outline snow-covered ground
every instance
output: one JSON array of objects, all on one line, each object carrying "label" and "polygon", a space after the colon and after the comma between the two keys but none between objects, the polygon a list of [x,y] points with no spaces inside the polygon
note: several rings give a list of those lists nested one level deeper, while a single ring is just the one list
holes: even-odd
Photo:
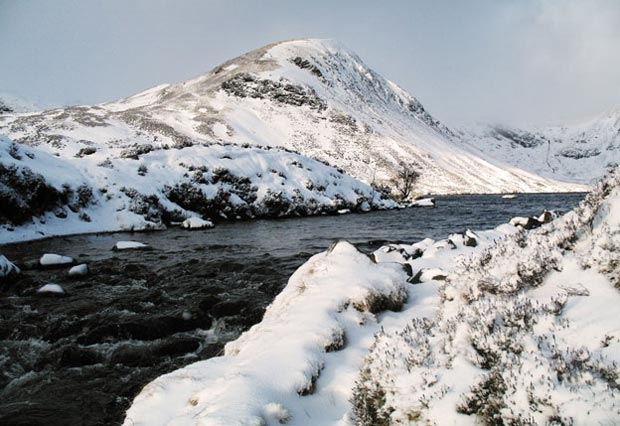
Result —
[{"label": "snow-covered ground", "polygon": [[291,278],[287,286],[267,310],[264,320],[227,346],[225,355],[194,364],[154,380],[136,397],[124,425],[190,424],[205,425],[409,424],[417,420],[433,424],[463,424],[509,422],[591,424],[591,420],[609,424],[618,418],[620,375],[616,362],[620,359],[620,336],[613,312],[620,301],[618,285],[620,234],[620,173],[613,174],[573,212],[530,232],[506,223],[493,230],[455,234],[443,241],[424,240],[414,244],[387,245],[368,257],[344,241],[310,259]]},{"label": "snow-covered ground", "polygon": [[480,252],[477,256],[462,261],[438,288],[437,313],[426,319],[413,319],[400,329],[384,329],[377,337],[362,367],[353,398],[357,424],[408,424],[413,421],[431,424],[615,424],[620,416],[620,332],[615,309],[620,302],[619,284],[620,248],[620,172],[617,168],[579,207],[560,218],[533,231],[515,233]]},{"label": "snow-covered ground", "polygon": [[140,153],[114,146],[98,146],[91,151],[84,151],[79,143],[65,145],[61,155],[55,155],[48,145],[30,146],[15,143],[6,137],[0,136],[0,244],[57,235],[106,231],[160,229],[173,222],[183,222],[186,218],[201,217],[205,219],[272,217],[334,213],[343,208],[363,212],[373,208],[392,208],[397,204],[369,186],[323,163],[284,150],[219,144],[194,145],[179,149],[161,149]]}]

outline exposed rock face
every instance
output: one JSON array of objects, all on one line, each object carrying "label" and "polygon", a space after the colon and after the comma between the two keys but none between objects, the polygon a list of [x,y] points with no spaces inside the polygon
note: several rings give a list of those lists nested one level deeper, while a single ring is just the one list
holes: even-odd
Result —
[{"label": "exposed rock face", "polygon": [[285,81],[275,81],[267,79],[260,79],[251,74],[244,73],[236,75],[230,79],[223,82],[221,86],[226,93],[233,96],[244,98],[268,99],[283,104],[300,107],[306,105],[318,111],[322,111],[327,108],[326,103],[317,96],[313,89],[289,83]]}]

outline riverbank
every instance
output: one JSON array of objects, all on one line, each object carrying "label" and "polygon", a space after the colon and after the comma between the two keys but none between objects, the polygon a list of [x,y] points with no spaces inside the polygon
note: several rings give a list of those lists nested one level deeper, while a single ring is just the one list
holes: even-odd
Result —
[{"label": "riverbank", "polygon": [[144,388],[128,412],[125,425],[182,423],[187,424],[332,424],[349,425],[404,424],[416,420],[473,424],[479,421],[524,421],[584,424],[593,418],[606,423],[618,417],[620,342],[613,313],[620,300],[617,284],[618,263],[617,238],[620,233],[620,173],[611,175],[576,210],[529,233],[507,223],[491,231],[454,234],[445,240],[383,246],[369,257],[343,242],[316,256],[299,269],[266,312],[263,321],[226,346],[224,356],[198,363],[161,377]]}]

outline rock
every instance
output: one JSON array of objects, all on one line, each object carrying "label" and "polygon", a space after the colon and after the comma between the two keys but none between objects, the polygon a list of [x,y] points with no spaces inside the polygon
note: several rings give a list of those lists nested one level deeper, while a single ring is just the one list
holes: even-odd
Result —
[{"label": "rock", "polygon": [[37,290],[37,293],[40,294],[61,295],[65,295],[65,291],[61,286],[57,284],[50,283],[43,286]]},{"label": "rock", "polygon": [[74,259],[70,257],[56,254],[46,253],[41,257],[39,261],[39,265],[44,268],[54,268],[67,266],[75,263]]},{"label": "rock", "polygon": [[408,277],[412,277],[413,275],[413,270],[411,264],[407,263],[406,263],[401,264],[401,265],[403,269],[408,276]]},{"label": "rock", "polygon": [[149,248],[151,247],[146,244],[140,242],[132,241],[120,241],[116,243],[112,249],[114,251],[118,251],[136,249],[142,249],[140,250],[151,249]]},{"label": "rock", "polygon": [[181,222],[181,227],[184,229],[196,230],[203,229],[214,228],[214,223],[208,220],[204,220],[198,217],[191,217]]},{"label": "rock", "polygon": [[432,280],[439,281],[443,281],[447,279],[447,274],[439,269],[433,268],[427,269],[423,269],[419,270],[416,274],[406,281],[412,284],[419,284],[427,282]]},{"label": "rock", "polygon": [[543,224],[549,223],[558,217],[558,213],[547,210],[543,210],[545,211],[536,219]]},{"label": "rock", "polygon": [[414,201],[407,206],[409,207],[436,207],[436,202],[434,198],[422,198]]},{"label": "rock", "polygon": [[470,247],[475,247],[479,244],[477,240],[478,236],[472,231],[468,229],[463,233],[463,242],[465,246]]},{"label": "rock", "polygon": [[551,213],[546,211],[547,214],[543,213],[540,217],[540,219],[536,217],[531,217],[527,218],[523,217],[515,217],[510,220],[510,224],[514,226],[521,227],[527,230],[535,229],[552,220],[553,220],[553,216],[551,216]]},{"label": "rock", "polygon": [[406,281],[412,284],[418,284],[422,283],[421,278],[424,271],[423,269],[420,269],[417,273]]},{"label": "rock", "polygon": [[89,272],[88,265],[86,264],[80,264],[75,266],[74,266],[69,270],[68,275],[72,277],[76,277],[83,276],[87,275]]}]

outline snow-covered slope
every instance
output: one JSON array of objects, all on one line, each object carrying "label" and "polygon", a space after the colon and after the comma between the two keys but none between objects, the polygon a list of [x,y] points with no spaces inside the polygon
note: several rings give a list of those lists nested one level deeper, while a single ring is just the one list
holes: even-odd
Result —
[{"label": "snow-covered slope", "polygon": [[595,182],[610,168],[620,164],[620,108],[573,125],[536,127],[526,130],[497,125],[489,126],[472,126],[458,131],[463,147],[474,153],[487,155],[538,175],[563,181],[590,184]]},{"label": "snow-covered slope", "polygon": [[136,149],[137,153],[169,147],[180,148],[212,141],[283,147],[338,166],[352,176],[368,183],[386,183],[396,175],[402,164],[413,164],[422,173],[416,192],[425,193],[559,191],[580,190],[584,187],[551,181],[462,148],[451,131],[432,117],[414,97],[370,69],[354,54],[336,42],[327,40],[295,40],[270,45],[233,59],[205,74],[183,83],[159,86],[123,100],[99,105],[75,107],[23,115],[5,115],[0,118],[0,130],[17,142],[38,147],[54,155],[70,158],[82,149]]},{"label": "snow-covered slope", "polygon": [[274,217],[334,213],[340,210],[365,211],[375,208],[395,207],[396,203],[367,185],[323,163],[284,150],[219,144],[198,144],[180,149],[145,150],[140,147],[124,148],[113,145],[83,145],[73,142],[63,142],[62,155],[56,156],[48,145],[25,146],[0,135],[0,243],[76,233],[128,230],[158,229],[193,216],[214,219],[233,218]]},{"label": "snow-covered slope", "polygon": [[287,286],[267,310],[262,322],[226,346],[226,355],[199,362],[156,379],[142,390],[127,413],[125,425],[302,425],[475,424],[614,424],[620,413],[620,341],[615,308],[620,302],[619,259],[620,235],[620,171],[614,173],[571,213],[529,232],[506,223],[491,231],[456,233],[441,241],[426,239],[414,244],[390,244],[366,256],[344,241],[315,256],[295,272]]},{"label": "snow-covered slope", "polygon": [[440,287],[437,313],[431,318],[421,319],[415,318],[399,330],[386,330],[378,335],[361,370],[353,398],[357,425],[408,424],[412,421],[428,424],[569,424],[573,425],[616,424],[620,414],[620,338],[616,309],[620,299],[620,170],[616,168],[575,210],[534,231],[516,233],[459,264]]}]

